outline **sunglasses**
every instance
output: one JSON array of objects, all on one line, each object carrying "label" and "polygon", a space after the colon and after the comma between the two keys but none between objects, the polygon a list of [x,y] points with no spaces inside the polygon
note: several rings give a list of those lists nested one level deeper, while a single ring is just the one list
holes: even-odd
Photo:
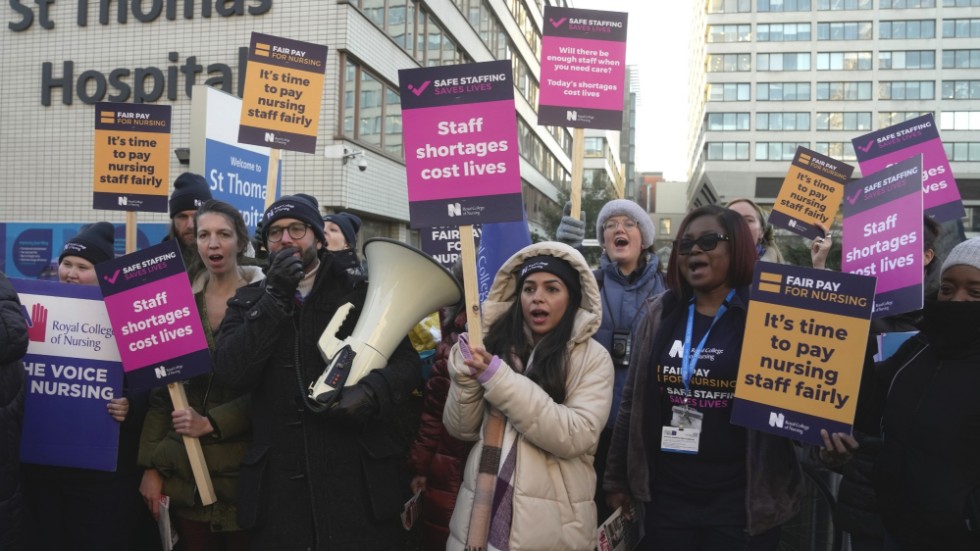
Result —
[{"label": "sunglasses", "polygon": [[690,255],[695,244],[702,252],[707,252],[715,249],[720,241],[727,241],[731,240],[728,236],[720,234],[706,234],[694,239],[686,238],[680,239],[676,241],[677,251],[679,255]]}]

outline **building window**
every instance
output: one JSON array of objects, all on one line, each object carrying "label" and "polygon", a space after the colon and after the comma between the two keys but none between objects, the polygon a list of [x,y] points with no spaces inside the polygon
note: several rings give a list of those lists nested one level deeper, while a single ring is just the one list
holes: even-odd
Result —
[{"label": "building window", "polygon": [[940,113],[940,130],[980,130],[980,111],[945,111]]},{"label": "building window", "polygon": [[808,23],[786,23],[784,24],[757,24],[756,29],[757,37],[757,41],[762,42],[797,41],[811,41],[811,25]]},{"label": "building window", "polygon": [[879,0],[879,5],[880,9],[909,9],[932,8],[936,7],[936,0]]},{"label": "building window", "polygon": [[943,28],[943,38],[971,38],[980,37],[980,19],[947,19],[942,22]]},{"label": "building window", "polygon": [[958,100],[967,99],[980,99],[980,80],[944,80],[942,83],[942,99],[954,99]]},{"label": "building window", "polygon": [[944,8],[945,7],[980,7],[980,0],[943,0],[942,4]]},{"label": "building window", "polygon": [[911,111],[913,112],[878,112],[878,128],[884,128],[928,114],[932,114],[929,112]]},{"label": "building window", "polygon": [[709,25],[707,31],[707,42],[712,43],[741,42],[746,42],[751,41],[751,25],[745,24],[743,25]]},{"label": "building window", "polygon": [[708,101],[721,102],[748,101],[751,99],[750,94],[750,83],[708,83]]},{"label": "building window", "polygon": [[341,71],[344,76],[342,83],[340,113],[342,114],[341,133],[344,137],[385,153],[395,159],[403,159],[400,100],[397,88],[386,83],[379,77],[346,56],[341,56]]},{"label": "building window", "polygon": [[464,54],[462,49],[438,21],[433,18],[427,9],[416,5],[415,0],[357,0],[357,5],[364,15],[387,34],[402,48],[420,63],[426,66],[457,64],[472,61]]},{"label": "building window", "polygon": [[879,24],[879,35],[882,40],[894,39],[914,39],[935,38],[935,20],[898,20],[894,21],[881,21]]},{"label": "building window", "polygon": [[761,53],[757,54],[757,71],[810,71],[810,54],[805,52],[799,53]]},{"label": "building window", "polygon": [[816,85],[816,101],[865,100],[872,100],[872,82],[818,82]]},{"label": "building window", "polygon": [[706,149],[706,159],[710,161],[749,161],[749,142],[709,142],[705,145]]},{"label": "building window", "polygon": [[750,130],[750,113],[708,113],[706,117],[707,121],[707,130],[712,131],[745,131]]},{"label": "building window", "polygon": [[866,10],[873,9],[872,0],[817,0],[817,11],[843,11]]},{"label": "building window", "polygon": [[929,100],[934,99],[934,81],[880,81],[878,84],[878,99],[883,100]]},{"label": "building window", "polygon": [[942,50],[942,64],[944,69],[961,68],[980,68],[980,49],[974,49],[970,50]]},{"label": "building window", "polygon": [[751,0],[708,0],[708,9],[707,13],[712,14],[737,13],[747,13],[751,12]]},{"label": "building window", "polygon": [[839,70],[849,71],[862,70],[871,70],[872,66],[872,52],[825,52],[816,54],[816,68],[818,71]]},{"label": "building window", "polygon": [[917,51],[883,51],[879,52],[879,69],[905,69],[909,70],[930,69],[935,69],[935,51],[931,50],[921,50]]},{"label": "building window", "polygon": [[873,38],[873,29],[871,21],[862,21],[860,22],[843,22],[821,23],[817,23],[817,41],[862,40],[869,40]]},{"label": "building window", "polygon": [[746,53],[744,54],[709,54],[707,58],[707,72],[742,72],[751,70],[751,55]]},{"label": "building window", "polygon": [[810,148],[809,142],[757,142],[755,145],[755,160],[782,161],[791,161],[795,155],[798,147],[803,147]]},{"label": "building window", "polygon": [[761,131],[808,131],[810,128],[810,114],[806,112],[756,112],[756,130]]},{"label": "building window", "polygon": [[537,56],[540,50],[541,35],[534,23],[533,19],[530,15],[527,6],[523,0],[508,0],[507,4],[515,20],[532,52]]},{"label": "building window", "polygon": [[584,156],[592,158],[601,158],[605,157],[606,145],[606,140],[601,137],[584,137]]},{"label": "building window", "polygon": [[757,101],[810,101],[810,84],[807,82],[762,82],[757,84],[756,97]]},{"label": "building window", "polygon": [[980,142],[944,142],[944,147],[949,161],[968,161],[973,162],[980,161]]},{"label": "building window", "polygon": [[816,142],[814,151],[835,159],[843,161],[856,161],[857,159],[851,142]]},{"label": "building window", "polygon": [[786,12],[811,11],[811,0],[757,0],[757,12]]},{"label": "building window", "polygon": [[671,218],[665,217],[661,217],[659,223],[659,229],[658,234],[662,236],[667,236],[671,235],[671,228],[672,222]]},{"label": "building window", "polygon": [[520,155],[533,166],[554,185],[560,189],[568,191],[571,179],[569,174],[535,133],[532,126],[528,125],[522,118],[518,117],[518,128],[519,150]]},{"label": "building window", "polygon": [[821,131],[833,131],[837,130],[860,131],[871,131],[871,112],[818,112],[816,115],[816,130]]}]

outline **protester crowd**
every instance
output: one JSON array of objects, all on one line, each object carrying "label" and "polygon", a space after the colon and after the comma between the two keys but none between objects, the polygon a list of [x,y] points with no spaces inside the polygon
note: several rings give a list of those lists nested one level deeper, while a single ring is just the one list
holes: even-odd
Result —
[{"label": "protester crowd", "polygon": [[[933,246],[941,228],[925,219],[924,269],[939,272],[938,292],[925,297],[925,308],[872,329],[866,358],[852,358],[862,375],[855,434],[825,433],[820,448],[730,423],[755,262],[784,262],[764,210],[747,198],[694,210],[683,219],[667,260],[654,253],[655,229],[648,214],[632,201],[617,199],[603,205],[595,220],[595,236],[602,249],[600,267],[591,269],[580,252],[586,224],[565,214],[553,241],[533,244],[514,253],[497,273],[482,311],[483,335],[467,334],[465,309],[460,305],[442,311],[443,333],[426,381],[418,351],[405,336],[385,364],[339,392],[330,408],[307,397],[307,388],[327,366],[317,343],[336,311],[348,302],[355,306],[337,335],[350,335],[366,298],[369,273],[356,254],[360,219],[351,213],[323,213],[314,196],[285,195],[269,207],[251,240],[240,212],[213,198],[202,176],[185,172],[174,181],[168,237],[179,244],[211,355],[213,372],[183,382],[190,407],[176,408],[166,389],[124,388],[122,396],[106,401],[106,414],[121,425],[115,472],[20,463],[18,452],[23,410],[28,324],[11,283],[0,273],[0,550],[159,550],[156,519],[168,513],[183,550],[305,549],[350,551],[411,549],[594,550],[597,526],[617,510],[643,528],[639,550],[776,550],[783,525],[798,513],[803,491],[802,460],[842,472],[840,517],[860,550],[980,549],[980,317],[980,237],[963,241],[942,259]],[[58,261],[58,279],[65,284],[97,285],[94,266],[114,257],[113,225],[99,221],[66,242]],[[186,437],[199,439],[218,501],[204,505],[184,447]],[[896,326],[919,332],[882,363],[874,364],[875,335]],[[827,228],[810,245],[812,267],[824,268],[833,238]],[[729,398],[702,405],[687,399],[696,390],[730,389]],[[422,500],[422,516],[413,528],[401,516],[414,493]],[[710,370],[696,367],[704,349],[714,351]],[[162,497],[170,498],[169,513],[161,511]]]}]

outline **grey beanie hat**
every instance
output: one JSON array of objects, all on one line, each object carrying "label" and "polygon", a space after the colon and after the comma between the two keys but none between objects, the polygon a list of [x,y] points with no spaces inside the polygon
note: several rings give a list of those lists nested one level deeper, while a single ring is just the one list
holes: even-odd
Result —
[{"label": "grey beanie hat", "polygon": [[975,237],[960,243],[952,249],[943,263],[941,273],[945,273],[947,269],[957,265],[965,265],[980,269],[980,237]]},{"label": "grey beanie hat", "polygon": [[600,211],[596,223],[596,237],[600,244],[603,242],[603,227],[606,221],[613,216],[622,215],[626,216],[637,222],[642,237],[641,246],[642,249],[647,249],[652,246],[655,238],[655,231],[654,226],[650,217],[638,204],[633,201],[625,199],[615,199],[605,204]]}]

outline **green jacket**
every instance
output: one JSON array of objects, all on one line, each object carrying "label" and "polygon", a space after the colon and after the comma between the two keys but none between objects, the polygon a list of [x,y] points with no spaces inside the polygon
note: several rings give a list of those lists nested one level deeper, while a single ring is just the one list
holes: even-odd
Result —
[{"label": "green jacket", "polygon": [[[152,393],[150,407],[145,419],[140,441],[138,463],[142,468],[156,468],[164,479],[163,494],[169,496],[174,512],[183,518],[209,523],[214,532],[239,530],[236,518],[239,467],[251,440],[250,393],[232,390],[213,382],[213,374],[205,374],[183,382],[189,405],[202,415],[209,417],[216,431],[200,438],[205,459],[217,499],[217,503],[207,506],[201,505],[193,475],[182,437],[173,430],[171,418],[173,404],[167,387],[156,388]],[[202,291],[195,294],[209,346],[213,350],[213,335],[207,320]],[[261,279],[260,270],[256,277],[249,268],[249,279]]]}]

